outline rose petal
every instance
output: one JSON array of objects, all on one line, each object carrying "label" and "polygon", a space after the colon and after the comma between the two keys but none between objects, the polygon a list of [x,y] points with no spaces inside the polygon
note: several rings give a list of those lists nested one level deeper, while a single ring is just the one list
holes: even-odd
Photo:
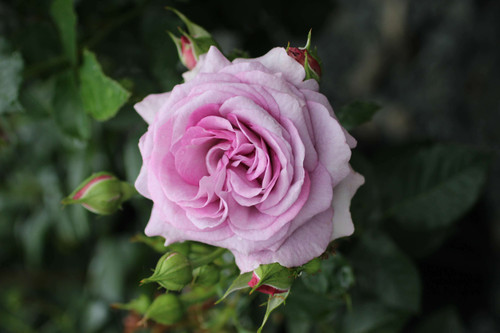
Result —
[{"label": "rose petal", "polygon": [[334,225],[331,240],[342,237],[351,235],[354,231],[354,226],[351,218],[350,207],[351,200],[357,190],[364,182],[364,177],[355,172],[351,169],[350,174],[333,189],[333,204],[334,214],[333,221]]},{"label": "rose petal", "polygon": [[247,254],[241,253],[232,249],[236,263],[240,269],[241,273],[252,271],[262,264],[268,264],[277,262],[284,266],[289,267],[299,266],[316,257],[322,254],[330,242],[330,237],[332,230],[332,222],[333,210],[330,209],[313,217],[307,224],[296,230],[293,234],[289,236],[281,247],[276,251],[264,250]]},{"label": "rose petal", "polygon": [[320,163],[326,167],[332,177],[334,186],[347,176],[350,171],[348,163],[351,155],[351,150],[348,144],[342,128],[338,122],[330,116],[326,107],[321,104],[313,102],[308,102],[311,118],[315,132],[315,146],[319,157]]},{"label": "rose petal", "polygon": [[149,124],[153,122],[155,117],[157,113],[161,108],[167,101],[170,95],[170,92],[166,92],[168,93],[154,94],[149,95],[140,102],[135,104],[134,107],[141,117]]},{"label": "rose petal", "polygon": [[[338,121],[338,120],[333,110],[333,109],[327,99],[324,95],[312,90],[305,90],[306,89],[302,90],[302,92],[306,97],[308,101],[315,102],[316,102],[326,107],[329,113],[334,119]],[[351,149],[355,148],[357,143],[355,139],[342,127],[342,129],[346,138],[346,141]]]},{"label": "rose petal", "polygon": [[252,59],[236,59],[232,62],[236,64],[243,62],[255,62],[259,63],[263,65],[267,68],[273,73],[281,74],[289,81],[295,84],[300,84],[304,80],[305,76],[305,71],[302,65],[289,56],[284,48],[278,48],[274,48],[264,55],[260,57]]}]

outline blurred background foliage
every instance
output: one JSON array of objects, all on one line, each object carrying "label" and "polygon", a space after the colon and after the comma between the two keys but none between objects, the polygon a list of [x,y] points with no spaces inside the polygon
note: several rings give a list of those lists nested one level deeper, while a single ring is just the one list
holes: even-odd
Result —
[{"label": "blurred background foliage", "polygon": [[[124,313],[110,308],[111,303],[128,301],[150,287],[138,287],[138,281],[149,275],[159,255],[144,245],[129,241],[134,234],[142,232],[149,217],[151,202],[137,197],[125,204],[122,210],[112,216],[98,217],[77,206],[62,207],[60,201],[93,172],[107,170],[132,183],[142,164],[136,143],[147,127],[132,106],[148,94],[166,91],[181,81],[182,67],[166,31],[175,31],[181,21],[162,7],[173,6],[210,31],[226,53],[236,48],[258,57],[274,46],[303,45],[310,27],[323,64],[322,92],[328,96],[335,110],[354,100],[371,100],[382,106],[372,121],[352,130],[359,143],[352,163],[368,180],[352,203],[357,235],[339,244],[338,255],[324,261],[321,273],[297,279],[286,305],[270,319],[266,331],[289,332],[330,332],[333,326],[338,332],[500,332],[500,205],[497,191],[500,185],[499,143],[500,48],[498,43],[500,3],[493,0],[430,1],[404,0],[311,0],[307,1],[257,0],[252,2],[184,0],[171,1],[143,0],[74,1],[75,12],[61,0],[2,0],[0,8],[0,331],[12,332],[125,332]],[[263,315],[262,298],[255,297],[235,303],[232,325],[241,332],[257,328]],[[111,104],[101,104],[84,85],[96,88],[100,84],[114,96]],[[110,113],[94,115],[87,110],[95,106]],[[109,118],[124,103],[117,116],[103,123],[93,118]]]}]

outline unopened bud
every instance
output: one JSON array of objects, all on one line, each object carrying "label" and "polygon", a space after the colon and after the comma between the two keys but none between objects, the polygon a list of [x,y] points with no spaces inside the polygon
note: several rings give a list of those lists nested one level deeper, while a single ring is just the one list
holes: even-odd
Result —
[{"label": "unopened bud", "polygon": [[217,46],[217,44],[210,34],[205,29],[189,20],[187,17],[175,9],[167,7],[167,8],[175,13],[183,22],[186,26],[187,32],[180,28],[179,29],[182,35],[179,39],[178,37],[169,32],[169,34],[176,46],[180,60],[191,71],[196,65],[200,56],[208,52],[209,48],[213,45]]},{"label": "unopened bud", "polygon": [[247,284],[254,289],[251,291],[256,290],[263,293],[272,295],[287,292],[290,288],[294,280],[293,272],[289,269],[280,265],[277,263],[266,265],[261,265],[254,271],[251,279]]},{"label": "unopened bud", "polygon": [[159,260],[154,271],[153,275],[142,280],[141,283],[147,283],[156,282],[166,289],[171,290],[178,291],[184,288],[193,279],[191,266],[187,258],[182,254],[174,252],[170,252],[163,255]]},{"label": "unopened bud", "polygon": [[286,50],[288,55],[292,57],[304,67],[306,74],[306,80],[312,78],[319,82],[322,74],[321,63],[317,54],[317,49],[311,50],[311,31],[309,31],[307,42],[305,46],[300,48],[288,46]]},{"label": "unopened bud", "polygon": [[194,68],[196,66],[197,60],[194,54],[193,46],[191,40],[184,36],[181,36],[181,59],[185,66],[190,70]]},{"label": "unopened bud", "polygon": [[167,325],[171,325],[181,320],[184,314],[184,310],[180,301],[176,295],[169,293],[158,296],[152,303],[147,310],[144,319],[151,319],[161,324]]},{"label": "unopened bud", "polygon": [[124,202],[134,195],[136,191],[134,187],[126,182],[121,181],[112,174],[105,172],[101,172],[94,174],[81,183],[77,189],[66,198],[62,200],[62,204],[81,204],[87,209],[97,214],[104,215],[108,215],[113,213],[119,209]]},{"label": "unopened bud", "polygon": [[214,265],[210,264],[208,265],[204,265],[197,268],[193,271],[193,274],[197,285],[208,286],[212,286],[216,284],[219,280],[220,276],[220,270]]}]

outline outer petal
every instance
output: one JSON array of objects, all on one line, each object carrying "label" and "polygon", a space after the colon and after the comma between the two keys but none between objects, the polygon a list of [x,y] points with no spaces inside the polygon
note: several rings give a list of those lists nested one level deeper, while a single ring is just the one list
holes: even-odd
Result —
[{"label": "outer petal", "polygon": [[140,102],[135,104],[134,107],[141,117],[149,124],[153,123],[156,114],[167,101],[169,96],[170,96],[170,92],[166,92],[168,93],[154,94],[149,95]]},{"label": "outer petal", "polygon": [[[306,97],[308,101],[313,101],[321,104],[326,107],[329,113],[334,119],[338,121],[338,120],[332,108],[325,95],[322,94],[313,89],[304,89],[306,90],[302,90],[302,92]],[[346,138],[346,140],[350,148],[355,148],[357,143],[355,139],[342,127],[342,129]],[[309,81],[304,81],[307,82]]]},{"label": "outer petal", "polygon": [[275,252],[266,250],[245,255],[233,250],[236,262],[242,273],[253,270],[261,264],[267,264],[277,262],[283,266],[290,267],[299,266],[320,255],[324,252],[330,241],[330,235],[332,231],[332,222],[333,210],[330,209],[315,216],[306,224],[297,230],[291,235],[288,238],[280,248]]},{"label": "outer petal", "polygon": [[143,164],[137,179],[136,178],[135,186],[138,192],[142,195],[146,197],[151,199],[151,196],[148,185],[149,161],[152,149],[153,149],[152,135],[147,131],[140,139],[139,143],[139,147],[143,160]]},{"label": "outer petal", "polygon": [[305,71],[303,67],[296,61],[287,54],[285,49],[281,47],[277,47],[272,49],[266,54],[260,57],[252,59],[235,59],[232,63],[249,62],[258,62],[262,64],[266,67],[273,73],[281,74],[289,81],[297,85],[303,81],[305,77]]},{"label": "outer petal", "polygon": [[347,142],[342,128],[336,120],[330,116],[326,107],[321,104],[313,102],[308,103],[315,136],[315,146],[319,157],[320,163],[326,167],[332,177],[334,187],[349,174],[350,168],[348,162],[351,156],[351,150]]},{"label": "outer petal", "polygon": [[219,71],[230,64],[230,62],[215,46],[211,46],[205,57],[200,65],[199,73],[215,73]]},{"label": "outer petal", "polygon": [[340,183],[333,189],[333,207],[334,211],[333,224],[333,231],[331,240],[342,237],[351,235],[353,233],[354,229],[353,223],[351,218],[350,207],[351,200],[357,190],[364,182],[364,177],[351,169],[350,174]]}]

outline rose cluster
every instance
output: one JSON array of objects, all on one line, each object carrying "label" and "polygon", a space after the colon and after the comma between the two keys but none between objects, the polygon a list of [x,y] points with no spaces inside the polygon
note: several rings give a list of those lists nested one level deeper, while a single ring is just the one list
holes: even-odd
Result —
[{"label": "rose cluster", "polygon": [[286,267],[299,266],[323,253],[332,239],[352,234],[353,228],[349,208],[352,196],[363,182],[363,177],[352,170],[349,161],[355,141],[339,124],[326,97],[318,92],[318,84],[314,79],[305,80],[305,68],[290,56],[284,48],[274,48],[261,58],[228,60],[216,47],[211,47],[189,74],[185,83],[175,86],[171,92],[148,96],[134,107],[149,125],[139,144],[143,160],[143,165],[135,187],[143,195],[153,201],[152,214],[145,233],[150,236],[160,235],[166,239],[166,244],[187,240],[193,240],[229,249],[234,255],[237,264],[242,272],[251,271],[260,265],[277,262]]}]

